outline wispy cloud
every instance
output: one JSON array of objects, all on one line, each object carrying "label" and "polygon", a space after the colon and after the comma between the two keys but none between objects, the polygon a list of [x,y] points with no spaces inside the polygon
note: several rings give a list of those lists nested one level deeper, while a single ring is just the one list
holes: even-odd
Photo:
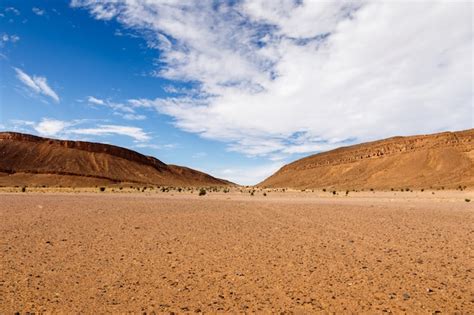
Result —
[{"label": "wispy cloud", "polygon": [[127,120],[143,120],[147,118],[146,116],[141,114],[137,114],[135,108],[136,107],[129,103],[119,103],[113,102],[109,100],[105,100],[92,96],[87,97],[87,101],[90,105],[97,106],[104,106],[112,109],[113,113]]},{"label": "wispy cloud", "polygon": [[167,98],[135,100],[133,104],[154,109],[174,118],[177,128],[209,138],[229,143],[229,149],[252,155],[280,156],[329,148],[333,146],[395,135],[431,132],[442,130],[472,128],[473,43],[472,6],[469,2],[431,1],[406,2],[392,1],[284,1],[247,0],[232,2],[201,1],[179,2],[165,0],[145,1],[74,0],[72,6],[87,8],[95,18],[105,20],[117,19],[125,28],[137,31],[149,42],[148,47],[161,51],[155,75],[169,79],[196,83],[200,92],[195,95],[177,94]]},{"label": "wispy cloud", "polygon": [[60,99],[56,92],[49,86],[45,77],[41,76],[31,76],[27,74],[19,68],[14,68],[17,78],[31,91],[37,94],[41,94],[48,97],[52,99],[57,103],[59,103]]},{"label": "wispy cloud", "polygon": [[133,146],[136,148],[144,148],[156,150],[168,150],[175,149],[178,145],[174,143],[161,144],[153,143],[140,143]]},{"label": "wispy cloud", "polygon": [[221,169],[213,170],[208,170],[208,172],[219,178],[224,178],[233,182],[238,183],[242,185],[254,185],[260,182],[269,176],[282,167],[285,164],[281,162],[271,162],[271,163],[253,166],[249,166],[245,167],[239,166]]},{"label": "wispy cloud", "polygon": [[33,13],[34,13],[39,16],[43,16],[45,14],[45,10],[35,7],[32,8]]},{"label": "wispy cloud", "polygon": [[18,16],[19,15],[22,13],[17,9],[14,7],[8,7],[6,8],[5,8],[4,12],[13,14]]},{"label": "wispy cloud", "polygon": [[0,42],[6,43],[8,42],[15,43],[19,41],[20,39],[21,38],[17,35],[10,35],[5,33],[0,36]]},{"label": "wispy cloud", "polygon": [[100,137],[105,136],[124,136],[132,138],[138,143],[142,143],[150,140],[151,136],[140,127],[122,125],[104,124],[93,124],[95,125],[85,127],[84,124],[90,124],[90,121],[86,120],[76,120],[66,121],[48,118],[44,118],[37,122],[33,121],[15,120],[10,121],[13,125],[14,129],[26,132],[34,132],[42,136],[55,137],[86,136]]}]

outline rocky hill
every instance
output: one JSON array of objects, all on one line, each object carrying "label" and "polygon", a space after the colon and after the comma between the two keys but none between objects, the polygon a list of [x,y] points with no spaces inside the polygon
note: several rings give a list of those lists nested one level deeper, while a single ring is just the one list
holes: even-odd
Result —
[{"label": "rocky hill", "polygon": [[309,188],[370,189],[431,188],[456,188],[460,186],[474,187],[474,128],[463,131],[404,137],[398,137],[341,148],[303,158],[285,166],[258,185],[264,187],[288,187],[300,189]]},{"label": "rocky hill", "polygon": [[146,156],[131,150],[111,145],[87,142],[49,139],[26,134],[7,132],[0,132],[0,185],[7,186],[16,185],[81,186],[104,185],[122,183],[132,183],[175,186],[218,186],[232,184],[227,181],[219,179],[198,171],[184,167],[166,164],[154,157]]}]

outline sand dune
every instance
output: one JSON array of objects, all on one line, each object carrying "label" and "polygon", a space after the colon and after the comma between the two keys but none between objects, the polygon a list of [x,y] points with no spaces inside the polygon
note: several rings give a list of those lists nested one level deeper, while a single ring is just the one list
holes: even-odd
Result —
[{"label": "sand dune", "polygon": [[189,168],[172,165],[168,165],[153,157],[143,155],[131,150],[106,144],[76,141],[53,140],[20,133],[2,132],[0,136],[0,185],[8,186],[15,185],[46,185],[81,186],[105,185],[125,182],[146,184],[179,186],[220,185],[229,185],[229,182]]},{"label": "sand dune", "polygon": [[474,129],[464,131],[454,132],[445,132],[437,134],[405,137],[396,137],[383,140],[346,147],[310,156],[299,160],[287,165],[258,185],[264,187],[321,188],[356,189],[371,188],[377,189],[424,188],[456,188],[460,186],[474,187]]}]

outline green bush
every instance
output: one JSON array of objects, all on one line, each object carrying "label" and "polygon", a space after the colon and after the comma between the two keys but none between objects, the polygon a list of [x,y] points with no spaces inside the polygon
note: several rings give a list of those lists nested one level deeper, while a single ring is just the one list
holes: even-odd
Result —
[{"label": "green bush", "polygon": [[202,188],[201,188],[199,192],[199,196],[203,196],[206,195],[207,191],[206,193],[206,189]]}]

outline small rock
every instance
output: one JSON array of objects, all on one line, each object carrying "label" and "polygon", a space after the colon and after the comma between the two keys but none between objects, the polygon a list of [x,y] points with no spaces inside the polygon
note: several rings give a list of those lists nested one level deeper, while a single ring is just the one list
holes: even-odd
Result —
[{"label": "small rock", "polygon": [[410,299],[411,296],[407,293],[404,293],[403,295],[403,299],[406,300]]}]

